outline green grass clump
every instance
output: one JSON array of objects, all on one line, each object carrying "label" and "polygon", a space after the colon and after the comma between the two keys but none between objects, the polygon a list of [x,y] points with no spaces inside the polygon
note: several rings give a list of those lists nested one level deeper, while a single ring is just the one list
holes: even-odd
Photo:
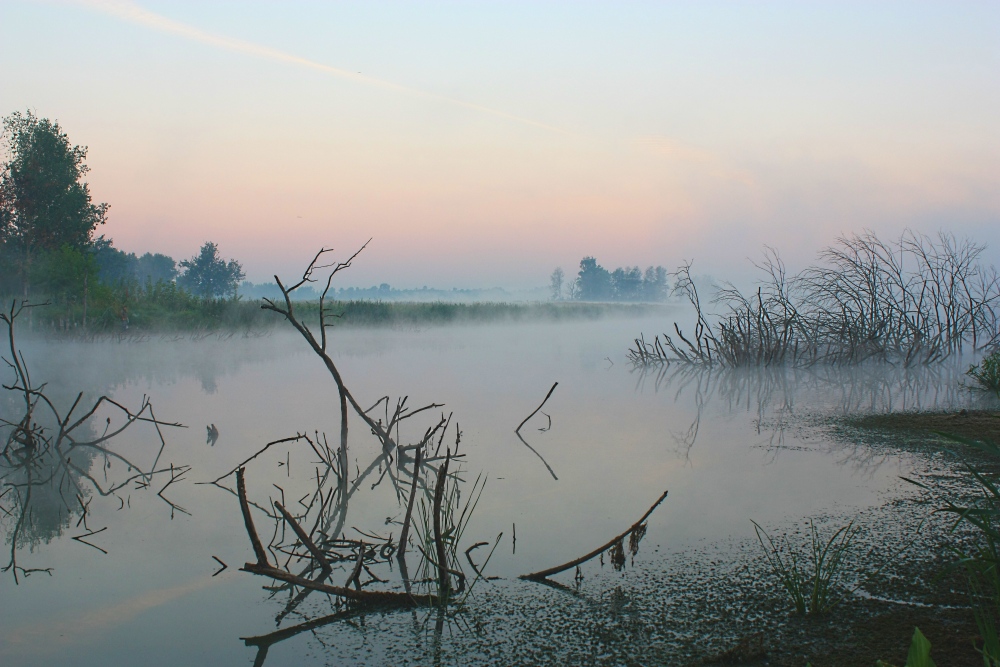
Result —
[{"label": "green grass clump", "polygon": [[777,544],[758,523],[752,522],[768,562],[794,606],[796,613],[804,615],[816,615],[828,612],[844,598],[839,585],[845,570],[844,563],[852,542],[860,529],[853,526],[853,521],[837,529],[827,541],[821,540],[814,524],[810,519],[810,542],[808,556],[803,557],[785,542]]},{"label": "green grass clump", "polygon": [[997,350],[983,359],[979,364],[970,366],[966,374],[974,379],[978,384],[980,389],[993,392],[1000,398],[1000,350]]}]

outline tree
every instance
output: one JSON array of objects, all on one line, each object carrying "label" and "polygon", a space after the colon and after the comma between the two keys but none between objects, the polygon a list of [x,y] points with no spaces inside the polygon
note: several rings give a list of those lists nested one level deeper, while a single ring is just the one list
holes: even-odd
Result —
[{"label": "tree", "polygon": [[668,294],[668,288],[667,279],[668,273],[665,267],[661,266],[651,266],[646,269],[642,282],[642,291],[643,297],[646,301],[657,302],[665,300]]},{"label": "tree", "polygon": [[66,244],[57,250],[40,253],[32,267],[32,283],[44,291],[47,296],[64,305],[67,311],[66,319],[68,324],[70,319],[69,311],[72,304],[78,302],[82,304],[82,324],[86,328],[89,293],[98,279],[98,266],[94,255],[87,251],[74,248]]},{"label": "tree", "polygon": [[220,257],[216,243],[206,242],[202,247],[199,254],[189,260],[183,260],[179,263],[183,271],[177,280],[178,285],[199,296],[206,298],[219,297],[232,294],[235,299],[240,282],[246,276],[239,261],[231,259],[227,262]]},{"label": "tree", "polygon": [[[175,259],[159,253],[152,254],[147,252],[136,260],[136,276],[142,284],[150,283],[155,284],[162,281],[166,283],[174,281],[178,274]],[[242,279],[242,267],[240,267],[240,279]]]},{"label": "tree", "polygon": [[642,273],[638,266],[615,269],[611,275],[612,294],[615,301],[638,301],[641,299],[642,285]]},{"label": "tree", "polygon": [[564,278],[564,272],[561,268],[557,267],[552,273],[550,277],[550,286],[553,300],[560,300],[562,297],[562,289]]},{"label": "tree", "polygon": [[607,300],[611,298],[611,274],[596,262],[595,257],[584,257],[580,263],[580,268],[576,282],[577,289],[576,298],[585,301],[596,301]]},{"label": "tree", "polygon": [[94,230],[106,221],[108,207],[107,203],[93,204],[87,182],[81,181],[89,170],[85,163],[87,147],[73,146],[58,123],[36,117],[32,111],[16,112],[3,119],[2,142],[5,156],[0,165],[0,243],[8,260],[15,262],[27,296],[31,260],[40,253],[59,251],[64,245],[80,251],[91,243]]}]

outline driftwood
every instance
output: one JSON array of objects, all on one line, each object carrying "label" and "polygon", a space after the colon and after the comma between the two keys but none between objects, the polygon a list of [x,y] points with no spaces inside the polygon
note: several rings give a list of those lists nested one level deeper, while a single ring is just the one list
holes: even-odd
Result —
[{"label": "driftwood", "polygon": [[609,541],[600,547],[585,555],[559,566],[520,576],[519,578],[529,580],[541,580],[582,564],[621,544],[628,535],[645,533],[644,522],[668,495],[668,490],[663,493],[644,515],[627,530]]}]

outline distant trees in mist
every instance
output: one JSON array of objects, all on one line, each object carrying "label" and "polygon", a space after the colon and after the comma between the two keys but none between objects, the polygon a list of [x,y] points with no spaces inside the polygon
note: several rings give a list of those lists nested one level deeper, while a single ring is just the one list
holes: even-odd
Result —
[{"label": "distant trees in mist", "polygon": [[576,279],[566,284],[564,271],[557,267],[550,276],[550,287],[551,295],[554,300],[567,299],[585,301],[610,301],[657,302],[665,300],[668,295],[668,271],[662,266],[648,266],[644,272],[639,266],[621,267],[609,271],[599,264],[594,256],[583,257]]}]

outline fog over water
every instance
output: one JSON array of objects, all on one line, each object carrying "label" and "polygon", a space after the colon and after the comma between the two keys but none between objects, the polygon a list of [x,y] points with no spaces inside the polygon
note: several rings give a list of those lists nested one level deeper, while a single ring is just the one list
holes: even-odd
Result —
[{"label": "fog over water", "polygon": [[[822,419],[832,414],[909,409],[942,409],[968,403],[959,362],[930,369],[902,370],[889,367],[693,371],[676,367],[643,371],[629,367],[624,355],[634,336],[667,330],[667,318],[650,318],[561,323],[398,329],[334,329],[330,347],[346,384],[365,407],[383,396],[409,398],[408,405],[446,404],[402,425],[400,444],[415,442],[444,409],[462,431],[459,463],[470,486],[481,471],[488,481],[459,549],[504,534],[485,573],[503,579],[478,584],[467,602],[472,620],[435,635],[427,611],[374,613],[275,643],[266,657],[266,665],[297,664],[308,656],[378,665],[389,654],[420,664],[432,657],[446,664],[491,663],[516,646],[512,663],[568,659],[557,641],[543,651],[533,634],[543,611],[572,647],[575,627],[604,627],[606,609],[589,606],[515,576],[571,560],[630,526],[665,489],[670,496],[652,516],[639,553],[622,574],[592,562],[584,566],[582,591],[600,601],[623,589],[633,614],[672,614],[635,592],[642,581],[671,572],[671,563],[694,550],[744,544],[753,537],[751,518],[767,526],[785,526],[811,516],[852,517],[911,491],[898,479],[916,466],[915,458],[835,440]],[[163,429],[167,444],[159,465],[191,465],[191,472],[164,492],[175,508],[150,491],[121,490],[121,500],[91,492],[87,526],[108,529],[87,539],[108,554],[69,538],[85,533],[78,508],[68,517],[35,517],[36,538],[18,549],[18,563],[25,568],[51,568],[15,582],[9,572],[0,577],[0,664],[253,664],[256,650],[239,639],[271,632],[286,598],[260,589],[269,581],[238,570],[252,555],[235,497],[216,486],[193,484],[216,479],[272,440],[316,430],[334,440],[340,426],[335,384],[301,338],[278,328],[271,335],[86,342],[27,340],[21,346],[36,383],[46,382],[54,402],[70,404],[78,389],[134,407],[150,395],[158,418],[188,426]],[[291,506],[314,479],[315,454],[299,443],[272,449],[248,466],[249,496],[262,504],[282,491]],[[390,482],[377,484],[381,468],[365,479],[351,505],[344,530],[398,534],[402,511]],[[147,467],[160,447],[154,428],[141,424],[114,441],[112,449]],[[357,418],[352,420],[349,455],[352,480],[378,455],[378,444]],[[607,642],[611,651],[635,651],[625,624],[613,622],[615,641],[593,633],[584,642]],[[521,431],[533,452],[515,436],[515,427],[538,406],[554,382],[560,383],[543,408]],[[646,641],[645,649],[668,651],[687,640],[679,634]],[[300,612],[320,617],[333,609],[316,593]],[[96,480],[122,472],[95,455],[90,472]],[[0,519],[5,548],[10,549],[11,520]],[[220,434],[215,445],[206,443],[206,427],[214,424]],[[230,566],[215,578],[215,556]],[[281,627],[306,620],[294,614]],[[4,418],[17,407],[5,400]],[[572,572],[556,578],[572,585]]]}]

